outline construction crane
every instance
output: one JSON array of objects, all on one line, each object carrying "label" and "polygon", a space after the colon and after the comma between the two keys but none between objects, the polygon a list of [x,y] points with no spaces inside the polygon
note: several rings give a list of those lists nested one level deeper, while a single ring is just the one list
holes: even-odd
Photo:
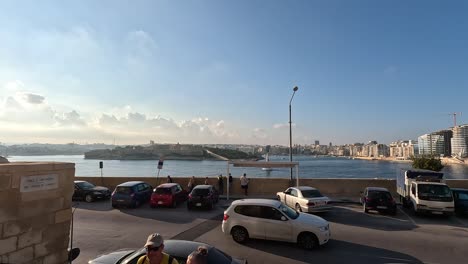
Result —
[{"label": "construction crane", "polygon": [[448,114],[453,116],[454,126],[455,128],[457,125],[456,120],[456,116],[459,115],[461,116],[463,114],[460,112],[456,112]]}]

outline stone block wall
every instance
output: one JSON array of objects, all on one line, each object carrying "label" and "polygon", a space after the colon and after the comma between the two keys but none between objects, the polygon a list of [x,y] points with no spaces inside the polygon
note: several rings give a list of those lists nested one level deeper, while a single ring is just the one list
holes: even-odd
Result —
[{"label": "stone block wall", "polygon": [[73,184],[75,169],[75,165],[71,163],[43,162],[15,162],[0,164],[0,263],[6,263],[63,264],[68,263],[68,249],[71,218],[71,201],[74,188]]}]

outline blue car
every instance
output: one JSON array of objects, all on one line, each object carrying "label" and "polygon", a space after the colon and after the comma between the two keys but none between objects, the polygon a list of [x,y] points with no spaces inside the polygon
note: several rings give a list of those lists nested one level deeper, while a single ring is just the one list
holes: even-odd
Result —
[{"label": "blue car", "polygon": [[118,185],[115,189],[112,194],[111,202],[113,207],[123,206],[128,207],[134,208],[138,207],[142,204],[149,201],[153,190],[152,186],[144,182],[140,181],[130,181]]},{"label": "blue car", "polygon": [[455,188],[451,188],[453,194],[455,206],[455,212],[460,215],[468,215],[468,189]]}]

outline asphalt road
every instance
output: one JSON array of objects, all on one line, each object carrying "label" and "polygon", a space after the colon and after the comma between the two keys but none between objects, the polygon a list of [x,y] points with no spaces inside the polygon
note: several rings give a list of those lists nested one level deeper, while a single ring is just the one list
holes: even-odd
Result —
[{"label": "asphalt road", "polygon": [[150,209],[147,205],[137,209],[113,210],[108,202],[98,202],[91,204],[81,204],[75,213],[74,234],[74,247],[79,247],[82,251],[75,263],[86,263],[91,258],[103,253],[122,248],[137,248],[142,246],[149,233],[158,232],[167,238],[194,240],[214,245],[232,256],[248,259],[249,263],[450,263],[468,263],[468,218],[432,216],[415,216],[400,207],[396,216],[387,216],[376,213],[364,214],[360,206],[351,204],[337,204],[333,211],[320,215],[331,223],[332,240],[325,246],[313,251],[305,251],[292,244],[272,241],[252,240],[244,245],[237,244],[228,236],[224,236],[220,227],[223,209],[221,203],[214,211],[187,211],[184,204],[175,209],[167,208]]}]

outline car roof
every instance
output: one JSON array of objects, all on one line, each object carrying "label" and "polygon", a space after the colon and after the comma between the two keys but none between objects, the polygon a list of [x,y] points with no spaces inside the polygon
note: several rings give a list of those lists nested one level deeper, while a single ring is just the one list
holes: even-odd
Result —
[{"label": "car roof", "polygon": [[160,184],[160,185],[156,187],[158,188],[170,188],[179,184],[175,183],[165,183],[164,184]]},{"label": "car roof", "polygon": [[129,182],[125,182],[118,185],[118,187],[130,187],[134,186],[138,184],[145,183],[142,181],[127,181]]},{"label": "car roof", "polygon": [[468,189],[460,188],[451,188],[452,191],[461,192],[468,192]]},{"label": "car roof", "polygon": [[211,185],[197,185],[193,188],[196,189],[207,189],[213,186]]},{"label": "car roof", "polygon": [[74,183],[80,183],[85,182],[87,181],[79,180],[75,180]]},{"label": "car roof", "polygon": [[239,199],[241,200],[236,200],[232,202],[232,205],[265,205],[277,207],[281,204],[281,202],[277,200],[269,199]]},{"label": "car roof", "polygon": [[435,182],[414,182],[417,183],[419,185],[425,184],[434,185],[442,185],[446,186],[446,185],[445,183]]},{"label": "car roof", "polygon": [[380,187],[367,187],[366,189],[369,191],[381,191],[388,192],[390,191],[386,188]]}]

